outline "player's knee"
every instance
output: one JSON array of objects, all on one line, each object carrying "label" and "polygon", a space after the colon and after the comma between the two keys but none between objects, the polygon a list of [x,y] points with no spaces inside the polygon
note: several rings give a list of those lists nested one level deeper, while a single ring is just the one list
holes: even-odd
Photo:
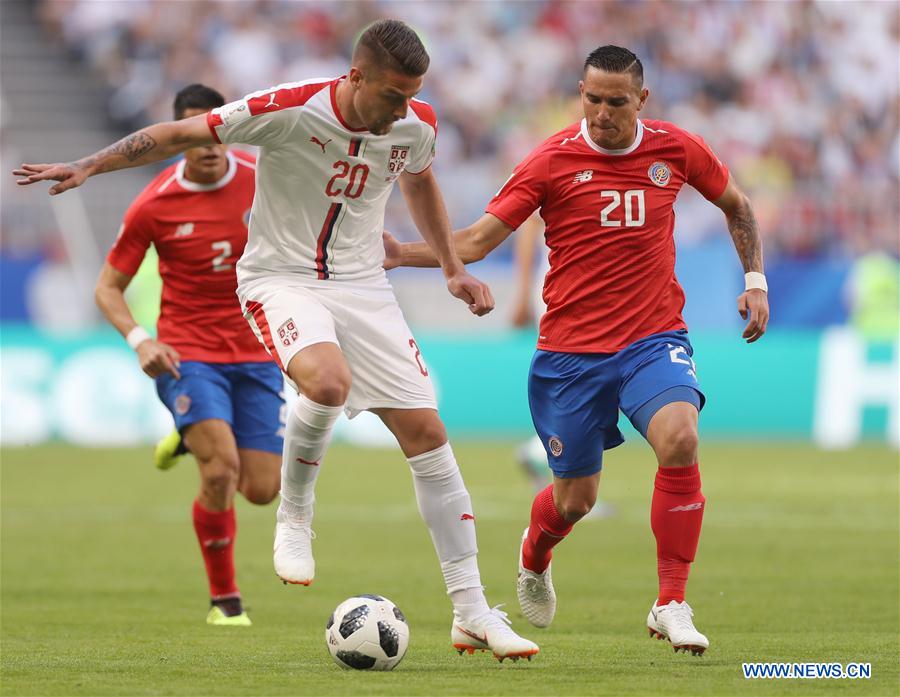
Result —
[{"label": "player's knee", "polygon": [[560,515],[567,523],[574,523],[578,521],[589,513],[593,507],[596,501],[596,491],[576,491],[557,502],[557,507]]},{"label": "player's knee", "polygon": [[594,501],[589,501],[585,499],[579,499],[572,501],[568,501],[561,504],[560,516],[568,523],[575,523],[588,514],[594,505]]},{"label": "player's knee", "polygon": [[417,426],[414,433],[416,441],[423,452],[428,452],[439,448],[447,442],[447,433],[442,421],[438,417],[422,420]]},{"label": "player's knee", "polygon": [[327,406],[341,406],[346,403],[349,394],[351,383],[349,372],[337,371],[331,373],[321,374],[303,384],[303,394],[313,402]]},{"label": "player's knee", "polygon": [[672,430],[667,437],[661,464],[672,466],[688,466],[696,462],[699,443],[697,429],[691,424],[684,424]]},{"label": "player's knee", "polygon": [[242,481],[240,485],[240,490],[245,499],[249,502],[255,505],[265,505],[273,501],[278,494],[279,490],[279,481],[266,482],[262,481]]},{"label": "player's knee", "polygon": [[239,478],[239,461],[236,454],[221,453],[213,455],[210,459],[201,464],[201,476],[203,489],[216,499],[229,496],[236,488]]}]

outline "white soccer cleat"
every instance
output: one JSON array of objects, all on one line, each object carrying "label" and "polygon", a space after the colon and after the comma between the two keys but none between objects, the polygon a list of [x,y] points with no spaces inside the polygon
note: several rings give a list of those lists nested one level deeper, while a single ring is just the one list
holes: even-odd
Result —
[{"label": "white soccer cleat", "polygon": [[518,564],[517,595],[521,611],[531,624],[537,627],[544,628],[551,624],[556,612],[556,597],[552,582],[550,565],[540,574],[524,568],[523,563],[522,551],[528,532],[527,527],[522,536],[519,552]]},{"label": "white soccer cleat", "polygon": [[312,583],[315,572],[315,563],[313,558],[311,541],[316,537],[309,524],[290,519],[279,510],[276,516],[276,523],[274,547],[274,566],[276,574],[286,583],[308,586]]},{"label": "white soccer cleat", "polygon": [[464,622],[456,617],[451,630],[451,643],[460,655],[464,653],[473,654],[476,650],[491,651],[499,661],[509,658],[516,662],[520,657],[529,660],[540,651],[538,645],[531,641],[521,637],[512,630],[510,621],[506,613],[496,607],[471,621]]},{"label": "white soccer cleat", "polygon": [[695,628],[692,620],[693,612],[687,602],[678,602],[673,600],[661,608],[654,602],[647,619],[647,625],[651,637],[655,637],[660,640],[667,639],[673,645],[675,652],[682,651],[689,651],[694,655],[702,655],[709,646],[709,640]]}]

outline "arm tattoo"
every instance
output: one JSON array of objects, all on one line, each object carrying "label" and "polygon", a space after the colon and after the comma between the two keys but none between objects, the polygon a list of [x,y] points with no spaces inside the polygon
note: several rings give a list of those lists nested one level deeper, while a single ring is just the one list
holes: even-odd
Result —
[{"label": "arm tattoo", "polygon": [[127,136],[97,153],[79,161],[79,166],[94,168],[95,174],[120,168],[115,165],[115,156],[122,156],[129,162],[133,162],[156,147],[157,143],[153,137],[141,131]]},{"label": "arm tattoo", "polygon": [[755,217],[749,204],[744,204],[727,217],[728,228],[741,261],[745,272],[754,271],[763,272],[763,265],[762,246]]},{"label": "arm tattoo", "polygon": [[123,155],[130,161],[134,161],[151,150],[156,146],[156,141],[148,134],[144,132],[137,132],[124,138],[112,146],[119,153]]}]

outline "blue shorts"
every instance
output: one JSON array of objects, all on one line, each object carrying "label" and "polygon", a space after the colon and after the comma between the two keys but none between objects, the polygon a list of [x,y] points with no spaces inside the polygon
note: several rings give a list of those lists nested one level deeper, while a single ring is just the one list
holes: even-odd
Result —
[{"label": "blue shorts", "polygon": [[176,427],[182,434],[186,427],[203,420],[220,419],[230,424],[239,448],[262,450],[280,454],[283,448],[284,420],[283,375],[274,362],[255,362],[220,364],[186,360],[180,367],[180,381],[167,373],[156,379],[157,392],[161,400],[173,415]]},{"label": "blue shorts", "polygon": [[603,451],[620,445],[624,438],[617,425],[620,408],[644,438],[651,418],[665,404],[682,401],[692,403],[700,411],[705,401],[698,382],[692,357],[693,350],[685,330],[650,335],[613,354],[583,354],[537,351],[531,365],[528,388],[530,409],[536,430],[547,452],[550,468],[557,477],[566,478],[589,476],[601,471]]}]

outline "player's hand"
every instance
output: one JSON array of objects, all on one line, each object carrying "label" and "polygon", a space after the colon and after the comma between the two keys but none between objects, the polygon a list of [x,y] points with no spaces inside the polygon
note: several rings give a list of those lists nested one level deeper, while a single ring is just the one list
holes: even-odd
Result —
[{"label": "player's hand", "polygon": [[16,183],[21,186],[29,185],[41,181],[53,180],[59,182],[49,189],[49,195],[55,195],[79,186],[88,178],[89,172],[86,168],[72,163],[57,163],[53,164],[24,164],[19,168],[12,171],[13,175],[21,177]]},{"label": "player's hand", "polygon": [[149,377],[156,378],[165,373],[170,373],[176,380],[180,380],[180,358],[178,352],[172,347],[167,344],[151,339],[147,339],[138,345],[136,350],[141,368]]},{"label": "player's hand", "polygon": [[741,294],[737,301],[739,314],[745,320],[749,320],[741,336],[749,343],[753,343],[762,337],[766,330],[769,319],[769,309],[767,293],[760,289],[750,289]]},{"label": "player's hand", "polygon": [[402,244],[388,231],[384,230],[382,236],[385,256],[383,267],[386,271],[400,266],[402,258]]},{"label": "player's hand", "polygon": [[467,303],[471,312],[478,316],[482,316],[493,310],[495,303],[488,285],[479,280],[463,269],[447,278],[448,289],[451,294]]}]

